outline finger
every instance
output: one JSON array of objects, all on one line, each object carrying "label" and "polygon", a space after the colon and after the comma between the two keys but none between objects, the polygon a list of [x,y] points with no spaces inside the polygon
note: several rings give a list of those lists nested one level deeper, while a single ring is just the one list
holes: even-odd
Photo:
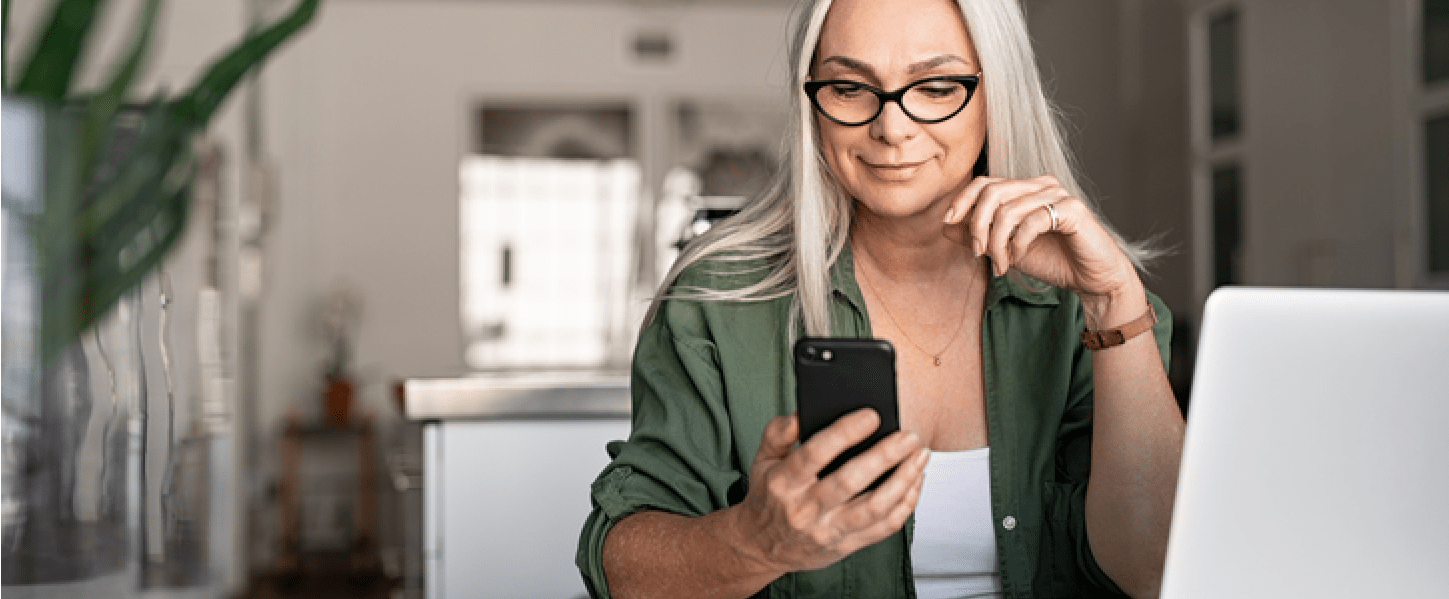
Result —
[{"label": "finger", "polygon": [[789,455],[791,448],[798,439],[799,427],[798,414],[791,414],[777,417],[768,422],[765,428],[759,449],[756,454],[755,461],[783,459]]},{"label": "finger", "polygon": [[919,486],[924,479],[924,469],[929,460],[930,448],[920,447],[908,455],[897,465],[895,470],[881,486],[856,498],[853,502],[860,504],[871,517],[877,519],[886,517],[906,496],[911,489]]},{"label": "finger", "polygon": [[[923,488],[924,476],[919,474],[906,489],[905,493],[884,516],[876,520],[875,530],[870,532],[877,541],[886,537],[903,527],[906,521],[916,508]],[[920,462],[922,470],[928,460],[921,458]]]},{"label": "finger", "polygon": [[929,449],[922,447],[901,463],[894,474],[879,488],[861,496],[841,511],[840,516],[847,529],[853,531],[847,535],[846,544],[853,546],[858,543],[862,546],[874,543],[900,529],[917,505],[924,480],[924,468],[928,461],[930,453]]},{"label": "finger", "polygon": [[914,433],[897,431],[847,462],[821,482],[821,500],[829,504],[842,504],[850,501],[892,468],[898,468],[923,447],[919,439]]},{"label": "finger", "polygon": [[[878,520],[878,527],[873,536],[878,536],[877,541],[886,537],[903,527],[906,521],[915,510],[923,488],[924,477],[922,476],[916,479],[914,484],[908,487],[905,496],[898,502],[887,516]],[[927,461],[921,460],[922,468]]]},{"label": "finger", "polygon": [[[1014,263],[1024,258],[1033,243],[1041,236],[1052,232],[1052,218],[1046,207],[1055,205],[1051,203],[1046,203],[1040,208],[1026,215],[1017,228],[1016,234],[1009,241],[1008,253]],[[1058,214],[1058,227],[1060,227],[1061,214]]]},{"label": "finger", "polygon": [[949,224],[955,224],[961,222],[969,213],[987,184],[999,181],[1002,179],[983,176],[976,176],[953,201],[945,214],[943,222]]},{"label": "finger", "polygon": [[1048,186],[1042,180],[1032,180],[1005,180],[990,182],[983,188],[966,221],[967,228],[973,240],[973,249],[977,255],[987,254],[989,248],[988,242],[991,231],[1003,228],[1003,224],[995,222],[1001,207],[1012,203],[1019,198],[1039,193]]},{"label": "finger", "polygon": [[1061,187],[1054,187],[1041,190],[999,207],[988,241],[988,253],[998,276],[1005,273],[1014,263],[1015,256],[1010,253],[1009,247],[1013,237],[1021,233],[1019,229],[1025,222],[1039,213],[1046,214],[1043,206],[1064,199],[1066,192]]},{"label": "finger", "polygon": [[970,247],[975,255],[979,255],[968,230],[967,226],[961,223],[966,221],[985,186],[1001,179],[984,176],[977,176],[972,179],[959,195],[954,198],[943,218],[943,235],[948,239],[961,245]]},{"label": "finger", "polygon": [[1095,221],[1095,216],[1085,203],[1078,198],[1069,196],[1053,203],[1058,215],[1057,233],[1068,234],[1074,234],[1081,231],[1084,223]]},{"label": "finger", "polygon": [[808,473],[812,478],[844,451],[863,441],[876,431],[880,425],[880,417],[873,408],[865,407],[847,414],[815,434],[808,440],[801,444],[800,448],[791,455],[792,467]]}]

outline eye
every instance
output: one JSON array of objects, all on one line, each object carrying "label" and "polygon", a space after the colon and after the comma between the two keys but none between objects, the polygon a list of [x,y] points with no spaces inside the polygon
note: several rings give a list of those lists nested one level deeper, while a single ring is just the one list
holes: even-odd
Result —
[{"label": "eye", "polygon": [[849,82],[833,82],[826,88],[832,95],[842,98],[855,98],[867,92],[863,85]]},{"label": "eye", "polygon": [[917,86],[914,91],[932,99],[937,99],[948,98],[960,92],[962,88],[959,84],[948,82],[934,82]]}]

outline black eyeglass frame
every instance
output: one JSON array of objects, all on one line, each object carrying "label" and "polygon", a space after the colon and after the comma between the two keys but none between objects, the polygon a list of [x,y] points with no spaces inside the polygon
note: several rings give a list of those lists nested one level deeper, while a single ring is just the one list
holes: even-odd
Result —
[{"label": "black eyeglass frame", "polygon": [[[892,92],[887,92],[862,82],[849,80],[832,80],[808,81],[803,84],[803,88],[815,109],[829,120],[839,125],[851,127],[865,125],[877,119],[888,102],[896,102],[907,117],[920,124],[934,124],[943,122],[954,117],[969,104],[980,82],[980,74],[973,75],[953,75],[929,77],[912,82]],[[941,81],[949,81],[961,84],[966,90],[966,99],[958,108],[946,116],[936,119],[923,119],[913,115],[903,102],[904,94],[920,85]],[[877,110],[867,119],[857,122],[847,122],[834,117],[821,107],[817,95],[820,89],[832,84],[846,84],[859,87],[874,94],[878,100]]]}]

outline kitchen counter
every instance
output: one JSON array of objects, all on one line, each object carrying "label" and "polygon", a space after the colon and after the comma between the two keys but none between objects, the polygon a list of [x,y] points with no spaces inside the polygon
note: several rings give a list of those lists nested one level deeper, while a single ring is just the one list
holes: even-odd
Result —
[{"label": "kitchen counter", "polygon": [[557,372],[485,373],[456,378],[410,379],[404,383],[405,414],[411,420],[529,420],[611,418],[628,418],[630,411],[629,377],[624,372]]}]

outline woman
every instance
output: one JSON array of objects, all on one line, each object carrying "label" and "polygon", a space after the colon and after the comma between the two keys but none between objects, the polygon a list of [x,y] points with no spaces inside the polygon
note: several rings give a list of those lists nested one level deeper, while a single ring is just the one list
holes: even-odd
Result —
[{"label": "woman", "polygon": [[[680,258],[648,317],[635,354],[633,431],[629,441],[610,444],[613,461],[592,487],[594,510],[584,527],[577,560],[593,595],[603,597],[799,597],[1156,595],[1181,445],[1182,421],[1166,380],[1167,312],[1136,275],[1142,251],[1120,241],[1081,198],[1041,89],[1020,9],[1010,0],[824,0],[802,11],[791,50],[797,122],[789,174],[763,197],[698,240]],[[799,446],[789,347],[800,334],[886,338],[896,345],[901,429],[822,480],[815,475],[831,459],[875,430],[874,412],[852,413]],[[885,484],[862,494],[872,481],[894,467]]]}]

